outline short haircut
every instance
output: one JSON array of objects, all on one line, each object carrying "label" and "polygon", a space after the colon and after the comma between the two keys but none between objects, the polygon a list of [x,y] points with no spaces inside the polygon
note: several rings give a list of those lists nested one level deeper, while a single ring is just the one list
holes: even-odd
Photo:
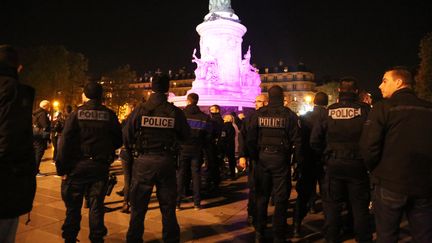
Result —
[{"label": "short haircut", "polygon": [[197,105],[198,101],[199,101],[199,97],[198,94],[194,93],[191,93],[187,95],[187,100],[190,102],[192,103],[190,104]]},{"label": "short haircut", "polygon": [[404,66],[396,66],[388,69],[386,72],[392,72],[392,75],[393,79],[401,79],[404,84],[408,85],[412,85],[414,82],[413,75],[409,68]]},{"label": "short haircut", "polygon": [[211,106],[210,105],[210,109],[212,107],[214,107],[218,110],[220,111],[220,106],[215,104]]},{"label": "short haircut", "polygon": [[348,92],[355,93],[358,91],[357,80],[353,77],[341,77],[339,83],[339,92]]},{"label": "short haircut", "polygon": [[322,92],[317,92],[315,95],[314,100],[314,104],[316,105],[323,106],[327,106],[328,104],[328,95],[326,93]]},{"label": "short haircut", "polygon": [[278,98],[282,98],[283,101],[284,93],[282,87],[281,87],[278,85],[274,85],[272,86],[268,89],[269,99]]}]

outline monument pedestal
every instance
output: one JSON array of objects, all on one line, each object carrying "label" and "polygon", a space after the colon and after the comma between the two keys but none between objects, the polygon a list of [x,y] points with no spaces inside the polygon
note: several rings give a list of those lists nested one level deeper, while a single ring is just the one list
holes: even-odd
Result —
[{"label": "monument pedestal", "polygon": [[[260,82],[259,76],[256,71],[250,64],[250,49],[244,59],[242,59],[242,37],[247,31],[246,27],[239,23],[238,17],[232,12],[226,12],[220,11],[207,14],[204,22],[195,27],[200,37],[200,58],[196,57],[196,50],[194,50],[192,61],[198,65],[195,71],[196,78],[192,84],[192,89],[186,93],[196,93],[200,96],[198,106],[210,106],[216,104],[222,107],[231,107],[235,110],[240,111],[247,107],[254,108],[254,103],[255,97],[261,93],[259,86]],[[177,106],[184,107],[186,104],[186,96],[173,96],[168,99]]]}]

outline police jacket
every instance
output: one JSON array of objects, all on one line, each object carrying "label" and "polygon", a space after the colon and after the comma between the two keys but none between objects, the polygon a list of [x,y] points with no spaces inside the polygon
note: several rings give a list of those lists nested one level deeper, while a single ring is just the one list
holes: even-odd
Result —
[{"label": "police jacket", "polygon": [[405,88],[397,91],[388,99],[382,101],[375,104],[368,118],[362,137],[362,150],[366,165],[372,173],[372,178],[374,182],[392,191],[408,195],[422,197],[432,197],[432,104],[417,97],[412,89]]},{"label": "police jacket", "polygon": [[33,133],[34,137],[34,139],[39,140],[45,140],[49,139],[49,135],[51,131],[51,124],[48,111],[42,108],[38,108],[38,109],[34,111],[32,119],[33,119],[33,123],[34,129],[38,129],[41,131],[35,132]]},{"label": "police jacket", "polygon": [[197,105],[187,105],[183,111],[187,119],[187,123],[188,123],[191,129],[189,138],[181,143],[181,153],[185,154],[192,154],[201,153],[202,148],[207,144],[211,134],[211,130],[210,117],[201,111]]},{"label": "police jacket", "polygon": [[132,150],[135,154],[158,153],[166,154],[168,153],[173,154],[177,153],[178,142],[184,141],[189,138],[190,129],[185,116],[182,110],[167,101],[166,95],[162,93],[153,93],[151,95],[146,103],[142,103],[137,106],[129,116],[123,129],[123,138],[125,146],[128,150]]},{"label": "police jacket", "polygon": [[221,117],[220,113],[210,113],[210,119],[212,132],[211,137],[212,142],[215,144],[217,144],[220,137],[224,122],[222,116]]},{"label": "police jacket", "polygon": [[258,160],[260,152],[267,149],[270,150],[279,151],[282,155],[287,156],[287,162],[288,160],[293,148],[300,164],[302,161],[302,157],[300,153],[301,149],[301,137],[298,116],[288,108],[283,106],[283,101],[277,102],[270,100],[268,106],[261,107],[261,108],[251,115],[250,121],[247,128],[247,132],[246,145],[251,159]]},{"label": "police jacket", "polygon": [[36,187],[36,167],[33,147],[32,122],[32,110],[35,92],[33,88],[19,83],[17,77],[16,69],[0,66],[0,190],[1,194],[0,205],[0,219],[13,218],[31,211]]},{"label": "police jacket", "polygon": [[114,159],[115,150],[122,146],[122,137],[121,128],[117,117],[115,113],[103,105],[97,100],[89,100],[70,115],[66,121],[60,141],[58,154],[57,169],[59,175],[67,174],[79,177],[86,175],[89,177],[105,176],[108,171],[109,166]]},{"label": "police jacket", "polygon": [[340,93],[338,103],[333,104],[328,107],[328,114],[326,120],[313,128],[310,140],[311,147],[318,152],[324,151],[325,161],[327,169],[326,172],[334,176],[345,177],[363,177],[368,174],[365,167],[360,153],[359,144],[360,137],[370,109],[366,104],[358,101],[357,94],[353,93]]}]

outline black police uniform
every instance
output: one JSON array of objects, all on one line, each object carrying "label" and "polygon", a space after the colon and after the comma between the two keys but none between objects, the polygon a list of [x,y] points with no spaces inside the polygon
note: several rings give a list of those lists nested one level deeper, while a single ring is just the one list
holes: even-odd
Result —
[{"label": "black police uniform", "polygon": [[315,106],[313,110],[300,117],[302,138],[302,144],[303,164],[297,168],[299,175],[296,185],[297,197],[295,206],[293,219],[294,223],[294,229],[295,233],[299,233],[299,228],[303,219],[307,214],[311,199],[316,190],[317,180],[319,183],[321,189],[321,183],[324,175],[321,154],[315,152],[310,146],[310,136],[314,125],[323,123],[327,116],[327,109],[322,106]]},{"label": "black police uniform", "polygon": [[183,111],[168,102],[165,93],[153,93],[145,104],[139,104],[129,116],[123,129],[124,142],[127,149],[133,149],[137,157],[133,161],[131,169],[131,184],[129,197],[131,206],[131,218],[127,236],[127,242],[143,242],[142,238],[144,230],[144,220],[153,189],[154,185],[157,189],[157,196],[162,214],[163,234],[163,238],[164,242],[178,242],[180,232],[175,213],[177,192],[176,181],[176,169],[177,141],[186,139],[189,135],[190,129]]},{"label": "black police uniform", "polygon": [[210,141],[204,150],[207,161],[208,171],[207,185],[209,186],[209,190],[217,189],[221,180],[220,175],[220,168],[223,162],[221,157],[221,153],[218,147],[218,143],[223,125],[223,119],[219,113],[210,113],[211,131]]},{"label": "black police uniform", "polygon": [[223,159],[226,157],[228,160],[229,165],[230,177],[231,179],[235,179],[236,174],[235,173],[236,164],[235,153],[235,140],[236,132],[232,122],[225,122],[223,125],[218,143],[221,158]]},{"label": "black police uniform", "polygon": [[185,107],[184,112],[191,130],[189,139],[181,143],[181,147],[179,161],[179,167],[177,173],[177,205],[179,208],[185,189],[185,175],[186,171],[191,170],[193,187],[193,193],[194,205],[198,207],[200,206],[200,191],[201,177],[200,172],[202,157],[203,146],[208,143],[210,132],[210,120],[209,116],[202,112],[197,105],[189,105]]},{"label": "black police uniform", "polygon": [[248,186],[249,190],[248,199],[247,209],[248,215],[248,224],[254,224],[256,212],[256,200],[254,176],[254,170],[256,162],[250,158],[250,156],[246,145],[247,133],[247,129],[249,125],[251,118],[255,112],[254,110],[252,113],[247,116],[242,123],[239,136],[239,157],[244,157],[248,159]]},{"label": "black police uniform", "polygon": [[291,189],[290,170],[290,157],[294,145],[296,148],[296,153],[299,158],[302,158],[298,153],[301,146],[301,139],[298,119],[297,115],[288,108],[283,106],[283,98],[279,100],[273,100],[271,96],[268,106],[260,108],[257,112],[253,114],[247,129],[247,146],[251,158],[257,161],[255,169],[255,178],[257,217],[256,221],[257,241],[262,240],[267,220],[267,207],[270,195],[272,191],[274,195],[275,209],[273,219],[274,242],[285,242],[287,207]]},{"label": "black police uniform", "polygon": [[62,237],[68,242],[74,242],[80,229],[81,209],[84,195],[88,195],[90,233],[89,237],[92,242],[103,242],[103,237],[107,234],[107,230],[104,224],[104,200],[106,192],[110,165],[114,159],[114,151],[122,145],[122,139],[121,128],[117,117],[115,113],[103,105],[97,100],[89,100],[70,115],[66,121],[62,136],[59,145],[57,168],[58,175],[67,175],[67,177],[62,183],[62,197],[66,206],[66,218],[62,228],[63,232]]},{"label": "black police uniform", "polygon": [[39,174],[39,169],[41,161],[45,151],[47,148],[49,137],[49,135],[51,131],[51,126],[48,112],[44,109],[42,108],[38,108],[33,114],[33,126],[36,128],[41,130],[41,133],[35,134],[34,133],[33,144],[35,152],[35,158],[37,171]]},{"label": "black police uniform", "polygon": [[359,149],[359,142],[362,130],[370,108],[366,104],[359,102],[356,93],[344,92],[339,94],[339,102],[328,107],[328,115],[326,121],[316,125],[313,129],[310,140],[312,148],[318,152],[324,151],[325,161],[325,177],[323,186],[322,196],[327,228],[325,237],[328,242],[340,242],[339,236],[341,225],[341,205],[347,196],[351,204],[354,216],[354,228],[359,242],[372,242],[372,236],[368,208],[370,197],[369,188],[370,188],[368,172],[363,162]]}]

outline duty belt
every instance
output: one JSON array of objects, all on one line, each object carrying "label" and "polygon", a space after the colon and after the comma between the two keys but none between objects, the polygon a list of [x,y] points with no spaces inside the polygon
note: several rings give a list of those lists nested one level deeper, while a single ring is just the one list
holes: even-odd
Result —
[{"label": "duty belt", "polygon": [[144,154],[167,154],[165,153],[170,152],[170,150],[166,148],[153,148],[149,149],[141,149],[138,151],[136,151],[135,155],[136,157]]}]

